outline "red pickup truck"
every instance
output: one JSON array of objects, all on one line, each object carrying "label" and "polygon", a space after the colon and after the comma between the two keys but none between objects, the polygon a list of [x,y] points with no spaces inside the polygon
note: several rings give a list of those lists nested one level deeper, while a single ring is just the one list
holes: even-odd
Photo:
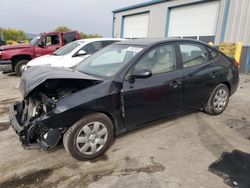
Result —
[{"label": "red pickup truck", "polygon": [[77,31],[71,31],[69,32],[56,32],[44,33],[37,37],[36,37],[28,44],[8,45],[0,46],[0,71],[7,72],[16,72],[17,75],[21,75],[22,71],[23,68],[26,63],[32,59],[40,56],[52,53],[64,45],[75,40],[77,40],[81,37]]}]

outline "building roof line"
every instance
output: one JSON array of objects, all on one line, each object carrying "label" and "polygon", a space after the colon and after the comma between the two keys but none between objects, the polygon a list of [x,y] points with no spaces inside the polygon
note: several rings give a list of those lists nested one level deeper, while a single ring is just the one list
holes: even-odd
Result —
[{"label": "building roof line", "polygon": [[161,3],[167,0],[152,0],[148,2],[145,2],[133,5],[118,9],[112,11],[112,13],[116,13],[124,11],[131,10],[137,8],[139,8],[147,6],[156,4]]}]

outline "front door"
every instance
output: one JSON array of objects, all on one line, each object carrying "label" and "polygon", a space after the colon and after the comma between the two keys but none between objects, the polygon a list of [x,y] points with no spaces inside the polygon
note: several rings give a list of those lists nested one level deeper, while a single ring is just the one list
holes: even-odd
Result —
[{"label": "front door", "polygon": [[52,35],[48,35],[43,37],[39,42],[41,45],[42,46],[35,46],[35,53],[36,57],[38,57],[44,55],[53,53],[55,50],[59,49],[61,45],[60,44],[59,36],[56,34]]},{"label": "front door", "polygon": [[137,71],[146,69],[152,71],[152,76],[148,78],[140,78],[136,79],[132,82],[125,78],[123,85],[123,89],[122,93],[123,97],[125,122],[127,127],[131,127],[139,126],[140,124],[152,121],[169,116],[173,115],[179,112],[181,106],[182,100],[182,76],[181,71],[177,69],[177,61],[174,44],[165,44],[155,48],[151,50],[142,57],[131,70],[128,74],[132,74]]}]

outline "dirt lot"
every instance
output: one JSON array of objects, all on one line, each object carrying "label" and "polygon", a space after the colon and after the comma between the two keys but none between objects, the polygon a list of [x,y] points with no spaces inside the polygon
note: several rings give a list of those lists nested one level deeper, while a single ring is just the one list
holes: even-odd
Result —
[{"label": "dirt lot", "polygon": [[0,188],[15,187],[93,187],[99,188],[111,187],[115,188],[124,187],[141,187],[145,188],[150,187],[188,187],[192,188],[201,187],[227,187],[220,178],[208,171],[208,166],[217,159],[223,151],[231,151],[235,149],[250,153],[250,75],[241,75],[241,82],[238,91],[231,99],[227,109],[221,116],[210,116],[200,112],[196,112],[172,119],[156,123],[154,125],[120,136],[103,156],[93,161],[79,162],[70,157],[64,150],[63,146],[59,146],[58,148],[45,152],[37,150],[24,150],[21,146],[17,136],[12,129],[4,122],[8,121],[8,109],[10,104],[19,98],[19,93],[17,87],[19,78],[13,75],[2,75],[0,72],[0,123],[0,157]]}]

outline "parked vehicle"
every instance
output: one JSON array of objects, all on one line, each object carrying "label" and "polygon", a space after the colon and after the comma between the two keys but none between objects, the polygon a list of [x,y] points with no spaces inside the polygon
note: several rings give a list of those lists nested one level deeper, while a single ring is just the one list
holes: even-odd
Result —
[{"label": "parked vehicle", "polygon": [[102,154],[112,142],[115,136],[142,126],[150,122],[184,113],[184,112],[202,109],[207,113],[213,115],[218,115],[226,109],[230,96],[234,94],[238,86],[239,79],[238,70],[238,63],[224,55],[216,49],[201,42],[184,39],[140,39],[136,40],[126,41],[113,44],[97,52],[77,66],[75,70],[50,67],[33,67],[24,72],[20,84],[23,100],[13,105],[10,110],[10,123],[19,136],[23,146],[33,148],[35,144],[45,149],[55,147],[63,136],[64,148],[75,158],[81,160],[92,159]]},{"label": "parked vehicle", "polygon": [[28,44],[6,45],[0,47],[0,70],[4,71],[5,72],[10,71],[14,71],[17,75],[21,75],[22,70],[24,65],[26,65],[28,61],[32,59],[43,55],[50,54],[64,45],[75,40],[79,39],[80,37],[79,33],[76,31],[71,31],[69,32],[55,32],[45,33],[41,34],[41,36],[36,37]]},{"label": "parked vehicle", "polygon": [[83,39],[72,42],[66,45],[54,52],[54,53],[39,57],[28,62],[25,68],[26,69],[33,66],[43,66],[62,67],[71,67],[75,66],[92,54],[106,46],[107,46],[115,42],[119,42],[125,39],[105,38],[94,38],[92,39]]}]

